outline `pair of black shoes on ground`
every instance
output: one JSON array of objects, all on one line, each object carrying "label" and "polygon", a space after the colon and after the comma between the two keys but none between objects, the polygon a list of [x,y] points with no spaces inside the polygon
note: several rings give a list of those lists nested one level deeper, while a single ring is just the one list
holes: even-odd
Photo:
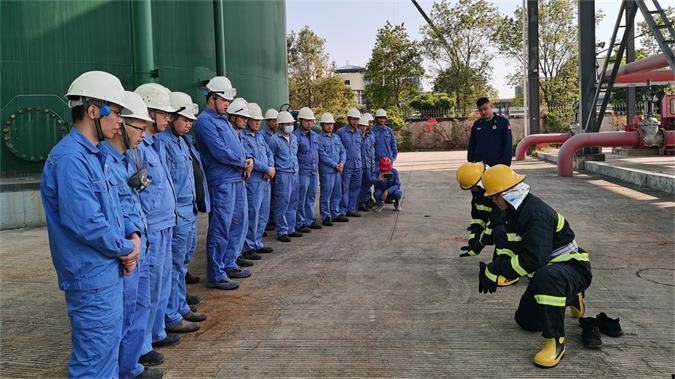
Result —
[{"label": "pair of black shoes on ground", "polygon": [[278,241],[283,242],[291,242],[291,237],[296,238],[301,237],[304,235],[298,231],[294,231],[294,232],[287,234],[282,235],[277,238]]},{"label": "pair of black shoes on ground", "polygon": [[250,267],[254,265],[253,261],[260,260],[263,258],[260,254],[268,254],[273,253],[274,250],[270,247],[264,247],[255,250],[251,250],[243,253],[237,259],[237,265],[241,267]]},{"label": "pair of black shoes on ground", "polygon": [[613,337],[620,337],[623,333],[619,322],[620,318],[613,319],[609,317],[603,312],[594,317],[583,317],[579,318],[579,323],[582,330],[582,338],[584,347],[591,349],[599,349],[602,345],[602,341],[600,333]]}]

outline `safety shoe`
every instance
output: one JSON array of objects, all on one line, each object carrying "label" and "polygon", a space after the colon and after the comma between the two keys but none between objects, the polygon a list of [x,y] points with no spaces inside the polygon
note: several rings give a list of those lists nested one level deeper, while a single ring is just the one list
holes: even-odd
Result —
[{"label": "safety shoe", "polygon": [[150,368],[144,368],[144,370],[142,373],[135,377],[135,379],[159,379],[163,378],[164,372],[161,370],[157,368],[153,368],[149,367]]},{"label": "safety shoe", "polygon": [[226,273],[229,278],[236,278],[240,279],[243,278],[247,278],[251,276],[251,272],[245,269],[237,268],[233,268],[235,269],[228,269],[227,268]]},{"label": "safety shoe", "polygon": [[322,226],[320,225],[315,221],[307,227],[311,228],[309,229],[313,229],[317,230],[322,229]]},{"label": "safety shoe", "polygon": [[585,313],[584,292],[579,292],[571,299],[569,304],[570,310],[570,314],[572,318],[578,318],[583,317]]},{"label": "safety shoe", "polygon": [[243,258],[243,257],[239,256],[236,260],[237,265],[243,267],[250,267],[254,266],[254,264],[253,262]]},{"label": "safety shoe", "polygon": [[598,324],[596,319],[591,317],[580,317],[579,320],[580,327],[582,328],[582,334],[583,346],[590,349],[596,349],[602,347],[602,342]]},{"label": "safety shoe", "polygon": [[263,258],[253,250],[249,250],[251,251],[244,252],[241,256],[243,258],[249,260],[260,260]]},{"label": "safety shoe", "polygon": [[198,305],[201,301],[200,297],[196,295],[187,294],[186,297],[186,301],[188,305]]},{"label": "safety shoe", "polygon": [[402,206],[400,204],[396,204],[394,207],[393,211],[396,212],[400,212],[402,210]]},{"label": "safety shoe", "polygon": [[297,231],[295,231],[293,232],[288,234],[289,237],[298,238],[298,237],[302,237],[303,235],[303,234]]},{"label": "safety shoe", "polygon": [[263,248],[256,249],[255,252],[259,254],[268,254],[273,253],[274,249],[270,247],[261,247]]},{"label": "safety shoe", "polygon": [[311,233],[311,231],[308,227],[304,226],[302,226],[298,228],[295,230],[301,233]]},{"label": "safety shoe", "polygon": [[283,242],[291,242],[291,240],[288,235],[284,234],[286,235],[282,235],[278,237],[277,236],[277,240]]},{"label": "safety shoe", "polygon": [[373,209],[373,211],[378,212],[382,212],[382,211],[384,208],[384,204],[377,204]]},{"label": "safety shoe", "polygon": [[272,231],[275,229],[276,225],[273,223],[268,223],[266,226],[265,230],[268,231]]},{"label": "safety shoe", "polygon": [[193,312],[197,312],[198,308],[196,305],[189,305],[190,310]]},{"label": "safety shoe", "polygon": [[349,212],[345,215],[348,217],[361,217],[361,215],[359,213],[355,212]]},{"label": "safety shoe", "polygon": [[358,211],[360,211],[367,212],[371,210],[364,205],[362,205],[358,207]]},{"label": "safety shoe", "polygon": [[610,318],[603,312],[596,316],[596,318],[599,329],[600,332],[611,337],[618,337],[624,334],[619,323],[620,319],[618,318],[614,319]]},{"label": "safety shoe", "polygon": [[349,219],[343,215],[339,215],[339,216],[333,219],[332,220],[332,221],[337,222],[349,222]]},{"label": "safety shoe", "polygon": [[164,361],[164,355],[155,350],[151,350],[151,351],[147,353],[140,356],[138,363],[146,367],[156,366],[162,364]]},{"label": "safety shoe", "polygon": [[514,279],[510,280],[507,279],[503,276],[499,275],[498,278],[497,285],[500,287],[506,287],[514,284],[518,282],[519,280],[518,276]]},{"label": "safety shoe", "polygon": [[200,277],[198,276],[194,276],[187,272],[185,276],[185,280],[186,284],[194,284],[199,283],[200,279]]},{"label": "safety shoe", "polygon": [[534,363],[539,366],[545,368],[551,368],[556,366],[560,361],[566,352],[565,337],[559,337],[555,338],[547,338],[543,347],[534,357]]},{"label": "safety shoe", "polygon": [[207,316],[203,313],[195,312],[191,311],[182,315],[183,319],[192,322],[202,322],[206,320],[207,320]]},{"label": "safety shoe", "polygon": [[211,288],[223,290],[233,290],[238,288],[239,284],[235,281],[229,280],[224,280],[226,281],[211,282],[207,282],[206,286],[207,288]]},{"label": "safety shoe", "polygon": [[322,224],[325,226],[333,226],[333,223],[331,218],[327,218],[323,220]]},{"label": "safety shoe", "polygon": [[152,342],[152,347],[155,348],[159,348],[173,346],[177,345],[181,342],[181,338],[180,335],[176,334],[169,333],[165,338],[161,340],[156,342]]},{"label": "safety shoe", "polygon": [[165,329],[167,333],[188,333],[196,331],[200,329],[200,324],[195,322],[188,321],[184,319],[177,324],[173,326],[167,327]]}]

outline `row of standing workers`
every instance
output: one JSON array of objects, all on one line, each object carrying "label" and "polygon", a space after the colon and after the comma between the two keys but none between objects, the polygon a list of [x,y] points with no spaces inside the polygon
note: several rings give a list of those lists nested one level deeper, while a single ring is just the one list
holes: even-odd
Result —
[{"label": "row of standing workers", "polygon": [[[360,216],[359,211],[381,211],[388,202],[400,211],[403,194],[397,170],[392,167],[398,153],[393,132],[386,124],[386,111],[378,110],[375,118],[351,108],[347,113],[348,125],[333,132],[335,122],[332,115],[324,112],[319,121],[323,132],[319,134],[311,130],[316,118],[309,107],[299,110],[297,123],[290,112],[269,109],[263,118],[260,106],[238,97],[228,78],[217,75],[206,84],[206,108],[198,116],[198,107],[190,96],[153,83],[144,84],[132,91],[125,91],[118,78],[103,71],[89,71],[73,80],[66,95],[73,120],[72,130],[51,151],[42,172],[41,195],[45,211],[51,253],[60,289],[64,291],[71,328],[72,355],[68,365],[68,377],[162,378],[164,372],[154,367],[165,361],[158,348],[179,344],[181,333],[197,331],[207,316],[197,310],[200,298],[187,292],[187,286],[200,280],[186,271],[197,249],[198,211],[210,214],[206,243],[207,287],[233,291],[240,285],[234,280],[252,276],[245,267],[274,250],[262,242],[267,230],[275,229],[278,241],[288,242],[309,232]],[[320,193],[320,221],[314,218],[314,206],[317,189]],[[266,120],[267,129],[261,130],[262,120]]]}]

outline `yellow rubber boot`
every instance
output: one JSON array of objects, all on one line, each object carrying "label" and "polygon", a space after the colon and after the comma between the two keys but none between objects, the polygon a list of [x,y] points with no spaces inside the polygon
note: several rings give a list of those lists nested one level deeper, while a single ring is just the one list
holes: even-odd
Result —
[{"label": "yellow rubber boot", "polygon": [[534,363],[539,366],[545,368],[551,368],[556,366],[560,361],[564,355],[566,350],[565,341],[565,337],[560,337],[556,338],[547,338],[543,347],[534,357]]},{"label": "yellow rubber boot", "polygon": [[580,318],[584,316],[585,312],[584,293],[580,291],[575,297],[574,301],[569,305],[570,309],[570,314],[572,318]]},{"label": "yellow rubber boot", "polygon": [[514,284],[518,282],[520,278],[516,278],[511,280],[506,279],[505,277],[500,275],[498,278],[497,285],[500,287],[506,287]]}]

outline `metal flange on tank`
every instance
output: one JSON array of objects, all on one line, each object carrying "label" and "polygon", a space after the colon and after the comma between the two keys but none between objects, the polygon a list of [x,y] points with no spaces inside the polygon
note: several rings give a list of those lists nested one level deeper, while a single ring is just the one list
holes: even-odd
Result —
[{"label": "metal flange on tank", "polygon": [[0,119],[2,123],[3,142],[10,151],[19,158],[28,161],[37,162],[44,161],[52,147],[64,136],[69,132],[69,126],[65,120],[69,115],[69,108],[63,99],[55,95],[17,95],[0,111]]},{"label": "metal flange on tank", "polygon": [[652,117],[647,117],[641,121],[639,125],[642,138],[642,142],[644,146],[649,147],[659,147],[663,145],[663,135],[659,131],[660,122],[656,118]]}]

